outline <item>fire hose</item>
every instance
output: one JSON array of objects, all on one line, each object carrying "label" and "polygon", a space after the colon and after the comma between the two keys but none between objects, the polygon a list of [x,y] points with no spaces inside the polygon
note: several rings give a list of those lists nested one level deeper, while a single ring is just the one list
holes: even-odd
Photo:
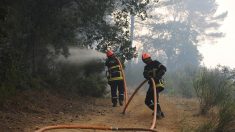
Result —
[{"label": "fire hose", "polygon": [[[103,130],[120,131],[142,131],[157,132],[157,130],[154,130],[154,129],[156,122],[156,92],[155,83],[153,79],[151,77],[151,81],[153,85],[154,95],[154,114],[152,124],[150,128],[151,129],[145,128],[123,128],[104,126],[93,126],[73,125],[63,125],[47,126],[42,128],[34,132],[43,132],[48,130],[57,129],[86,129]],[[145,80],[138,86],[130,98],[124,108],[123,113],[124,114],[129,104],[133,98],[134,96],[137,92],[147,81],[148,80]]]},{"label": "fire hose", "polygon": [[100,126],[90,126],[74,125],[58,125],[54,126],[48,126],[40,129],[34,132],[43,132],[48,130],[57,129],[88,129],[103,130],[119,131],[142,131],[157,132],[156,130],[144,128],[120,128],[116,127]]},{"label": "fire hose", "polygon": [[[120,131],[143,131],[158,132],[154,129],[156,122],[156,94],[155,83],[153,79],[151,77],[151,81],[153,85],[154,95],[154,114],[152,124],[150,128],[151,129],[145,128],[123,128],[104,126],[94,126],[72,125],[63,125],[47,126],[40,129],[34,132],[43,132],[48,130],[57,129],[86,129],[103,130]],[[125,102],[125,106],[123,112],[124,115],[125,113],[125,112],[129,104],[134,96],[137,92],[147,81],[148,80],[143,81],[136,89],[128,101],[127,100],[127,88],[125,76],[122,65],[119,59],[115,58],[117,59],[120,66],[120,67],[124,82],[124,89],[125,97],[124,95]]]},{"label": "fire hose", "polygon": [[125,96],[124,94],[124,100],[126,106],[128,98],[127,90],[126,79],[125,74],[123,70],[122,64],[118,58],[116,56],[115,58],[118,62],[120,66],[122,77],[123,75],[124,88],[124,92]]},{"label": "fire hose", "polygon": [[[156,122],[156,109],[157,109],[156,105],[157,101],[156,96],[157,95],[156,90],[156,86],[155,82],[153,78],[151,78],[151,82],[153,87],[152,86],[154,93],[154,113],[151,127],[150,128],[150,129],[154,129]],[[129,105],[129,104],[133,98],[134,96],[138,91],[147,81],[148,80],[144,80],[136,89],[133,93],[132,95],[125,106],[122,113],[125,114],[126,110]]]}]

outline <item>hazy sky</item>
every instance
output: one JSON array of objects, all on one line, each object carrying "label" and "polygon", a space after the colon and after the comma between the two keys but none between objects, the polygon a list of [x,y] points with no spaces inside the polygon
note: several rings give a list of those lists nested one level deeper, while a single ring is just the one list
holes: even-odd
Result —
[{"label": "hazy sky", "polygon": [[208,44],[204,44],[203,46],[199,48],[200,52],[203,54],[204,58],[203,62],[202,63],[209,67],[214,67],[219,64],[229,66],[232,68],[235,68],[235,5],[235,0],[217,0],[217,1],[219,5],[219,12],[228,11],[228,15],[220,29],[222,31],[227,34],[226,35],[226,36],[218,41],[218,43],[212,45]]}]

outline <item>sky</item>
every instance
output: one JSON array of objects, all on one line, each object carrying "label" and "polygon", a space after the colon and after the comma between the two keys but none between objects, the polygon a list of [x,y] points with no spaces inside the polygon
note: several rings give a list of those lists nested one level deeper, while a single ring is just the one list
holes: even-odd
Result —
[{"label": "sky", "polygon": [[199,52],[202,53],[202,54],[204,58],[202,64],[206,65],[205,66],[213,68],[214,67],[219,64],[224,66],[228,66],[232,68],[235,68],[235,5],[235,0],[217,0],[219,6],[218,11],[219,12],[228,11],[228,15],[226,19],[224,20],[223,24],[219,30],[225,33],[226,36],[225,37],[218,40],[218,42],[212,45],[210,44],[204,44],[200,47],[199,48]]}]

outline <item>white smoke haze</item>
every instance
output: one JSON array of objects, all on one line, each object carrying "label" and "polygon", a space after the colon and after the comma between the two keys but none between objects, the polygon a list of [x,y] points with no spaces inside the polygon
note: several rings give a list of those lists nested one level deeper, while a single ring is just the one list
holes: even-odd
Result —
[{"label": "white smoke haze", "polygon": [[70,55],[67,57],[61,56],[57,58],[59,59],[56,59],[56,61],[65,63],[80,64],[78,65],[83,64],[84,64],[93,60],[104,60],[106,57],[107,56],[103,53],[99,52],[95,50],[89,49],[80,49],[75,47],[71,47],[70,49],[69,47],[69,51]]}]

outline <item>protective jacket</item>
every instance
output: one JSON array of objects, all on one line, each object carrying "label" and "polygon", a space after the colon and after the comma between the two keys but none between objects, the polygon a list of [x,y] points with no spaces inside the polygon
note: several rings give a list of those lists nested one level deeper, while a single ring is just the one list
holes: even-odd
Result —
[{"label": "protective jacket", "polygon": [[113,57],[108,57],[105,63],[105,64],[108,68],[108,76],[107,74],[108,81],[123,80],[123,77],[121,72],[121,68],[118,62],[117,58]]},{"label": "protective jacket", "polygon": [[[155,60],[153,61],[152,61],[148,63],[147,64],[144,68],[144,72],[143,73],[144,77],[148,80],[150,80],[150,78],[153,78],[155,80],[156,86],[157,87],[161,87],[165,88],[164,87],[162,76],[165,74],[166,70],[166,67],[159,62],[160,61]],[[149,84],[151,84],[150,81]]]}]

